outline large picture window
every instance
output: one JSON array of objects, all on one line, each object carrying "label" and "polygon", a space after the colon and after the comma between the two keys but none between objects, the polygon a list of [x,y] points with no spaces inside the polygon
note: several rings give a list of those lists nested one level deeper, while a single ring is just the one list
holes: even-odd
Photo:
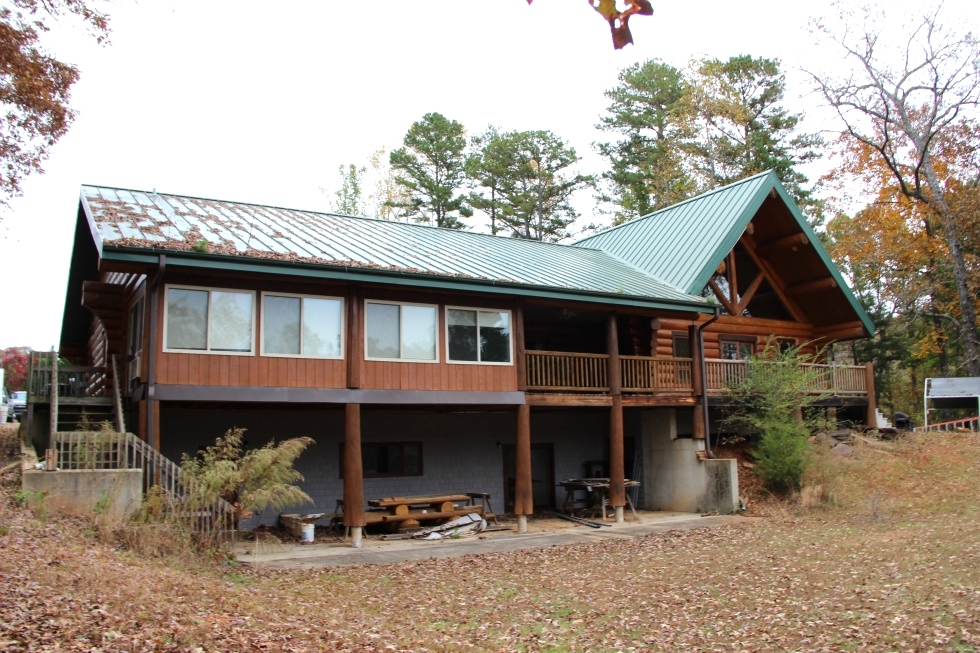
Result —
[{"label": "large picture window", "polygon": [[230,290],[167,286],[166,293],[164,351],[251,354],[254,350],[254,293]]},{"label": "large picture window", "polygon": [[721,358],[728,360],[744,360],[754,355],[755,351],[755,339],[735,336],[721,335],[719,339]]},{"label": "large picture window", "polygon": [[320,358],[343,358],[342,330],[343,312],[343,300],[336,298],[264,293],[262,297],[262,355]]},{"label": "large picture window", "polygon": [[366,305],[366,358],[371,359],[434,362],[438,359],[436,342],[437,320],[437,310],[435,306],[376,302],[368,301]]},{"label": "large picture window", "polygon": [[507,311],[447,307],[446,312],[448,360],[452,362],[468,362],[506,364],[511,363],[511,314]]}]

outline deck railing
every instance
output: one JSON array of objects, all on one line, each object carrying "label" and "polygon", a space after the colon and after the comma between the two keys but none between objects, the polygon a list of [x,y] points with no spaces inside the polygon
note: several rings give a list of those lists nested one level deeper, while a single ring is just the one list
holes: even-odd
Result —
[{"label": "deck railing", "polygon": [[621,356],[622,389],[626,392],[685,392],[689,393],[693,392],[692,378],[692,359],[686,358],[670,358],[630,356]]},{"label": "deck railing", "polygon": [[211,538],[228,538],[234,535],[234,508],[220,497],[212,506],[192,506],[188,504],[193,488],[190,482],[184,478],[180,467],[131,433],[97,432],[56,432],[51,446],[57,450],[58,468],[64,470],[143,469],[143,493],[158,486],[171,501],[176,515],[180,518],[186,520],[196,535]]},{"label": "deck railing", "polygon": [[[528,350],[527,355],[527,387],[529,391],[605,392],[609,390],[607,376],[608,356],[601,354],[590,354]],[[689,358],[663,357],[620,356],[622,391],[630,393],[652,394],[659,393],[693,393],[693,360]],[[803,367],[813,370],[809,384],[813,394],[828,392],[840,395],[866,395],[866,371],[864,367],[820,364],[807,364]],[[746,360],[707,359],[705,363],[705,385],[709,393],[722,393],[746,376]]]},{"label": "deck railing", "polygon": [[[107,376],[105,367],[66,365],[58,364],[56,368],[57,380],[57,396],[61,398],[76,398],[108,396],[110,391],[107,385]],[[52,356],[57,355],[50,352],[32,352],[29,359],[28,382],[28,392],[33,403],[47,403],[52,395]]]},{"label": "deck railing", "polygon": [[607,378],[607,355],[546,351],[527,351],[526,359],[527,365],[527,390],[575,391],[580,392],[605,392],[609,390]]}]

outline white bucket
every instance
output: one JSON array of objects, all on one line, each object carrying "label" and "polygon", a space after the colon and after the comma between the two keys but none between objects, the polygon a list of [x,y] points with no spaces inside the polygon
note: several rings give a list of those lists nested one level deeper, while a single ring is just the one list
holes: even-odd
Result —
[{"label": "white bucket", "polygon": [[6,423],[8,414],[8,409],[9,407],[5,404],[0,404],[0,423]]},{"label": "white bucket", "polygon": [[315,527],[315,523],[302,523],[301,528],[301,543],[310,543],[314,542]]}]

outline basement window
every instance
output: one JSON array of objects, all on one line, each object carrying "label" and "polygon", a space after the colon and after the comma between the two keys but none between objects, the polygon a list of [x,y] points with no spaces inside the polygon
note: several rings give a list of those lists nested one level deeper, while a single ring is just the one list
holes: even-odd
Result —
[{"label": "basement window", "polygon": [[255,293],[232,290],[174,286],[167,286],[164,325],[164,352],[205,353],[251,355],[254,351]]},{"label": "basement window", "polygon": [[[361,447],[363,474],[364,478],[396,477],[401,476],[423,476],[422,455],[422,442],[362,442]],[[344,444],[340,443],[340,461],[344,461]],[[343,479],[343,464],[341,464],[340,478]]]}]

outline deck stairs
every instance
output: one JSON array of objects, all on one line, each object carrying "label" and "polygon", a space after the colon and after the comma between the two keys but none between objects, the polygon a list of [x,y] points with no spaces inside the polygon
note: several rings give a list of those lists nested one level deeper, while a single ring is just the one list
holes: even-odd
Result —
[{"label": "deck stairs", "polygon": [[875,427],[879,429],[888,429],[893,428],[892,422],[886,418],[886,417],[880,410],[876,408],[875,414],[876,418],[876,422]]}]

